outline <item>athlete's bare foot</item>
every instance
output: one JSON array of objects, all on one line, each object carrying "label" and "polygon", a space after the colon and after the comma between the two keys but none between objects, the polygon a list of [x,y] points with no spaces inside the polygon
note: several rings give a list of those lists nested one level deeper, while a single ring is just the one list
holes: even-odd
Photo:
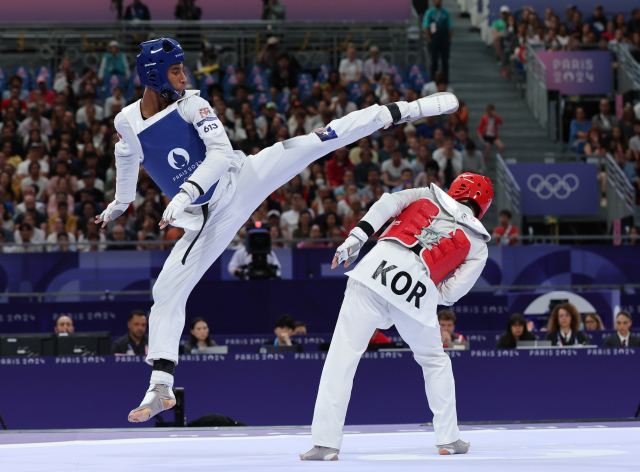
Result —
[{"label": "athlete's bare foot", "polygon": [[[134,411],[129,414],[129,421],[132,422],[139,423],[144,422],[150,419],[151,413],[151,408],[145,408],[138,411]],[[174,407],[176,403],[176,400],[170,400],[162,399],[163,411],[165,411]]]}]

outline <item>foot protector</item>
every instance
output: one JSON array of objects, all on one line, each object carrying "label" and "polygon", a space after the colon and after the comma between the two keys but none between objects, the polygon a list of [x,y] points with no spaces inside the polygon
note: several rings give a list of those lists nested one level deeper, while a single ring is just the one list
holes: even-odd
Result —
[{"label": "foot protector", "polygon": [[164,384],[152,384],[149,388],[142,402],[139,407],[131,411],[128,416],[129,422],[136,422],[131,419],[132,414],[147,408],[151,410],[150,415],[146,418],[139,418],[139,422],[146,421],[164,410],[164,408],[162,400],[176,400],[172,389]]},{"label": "foot protector", "polygon": [[300,460],[319,461],[331,461],[338,460],[339,449],[337,449],[321,446],[314,446],[311,450],[306,453],[300,455]]},{"label": "foot protector", "polygon": [[436,445],[439,449],[439,455],[466,454],[470,447],[470,443],[459,440],[455,441],[455,442],[443,445]]}]

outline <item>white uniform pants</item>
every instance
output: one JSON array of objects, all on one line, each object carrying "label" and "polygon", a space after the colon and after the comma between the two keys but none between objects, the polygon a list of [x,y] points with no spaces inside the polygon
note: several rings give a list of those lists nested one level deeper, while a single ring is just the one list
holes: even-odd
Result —
[{"label": "white uniform pants", "polygon": [[[450,358],[443,349],[439,327],[432,328],[420,323],[356,280],[350,279],[326,360],[324,365],[314,412],[312,427],[313,445],[340,449],[343,437],[342,431],[351,394],[353,380],[359,360],[366,349],[375,329],[391,317],[400,335],[413,351],[415,360],[422,367],[429,406],[432,411],[436,445],[443,445],[459,440],[455,399],[455,387]],[[420,409],[416,409],[416,416],[420,417]]]},{"label": "white uniform pants", "polygon": [[[153,302],[149,322],[149,350],[146,362],[152,365],[154,359],[167,359],[178,363],[179,343],[185,323],[185,308],[189,294],[205,272],[228,246],[237,232],[259,205],[274,191],[300,173],[315,160],[372,133],[386,125],[380,118],[382,107],[375,105],[331,122],[329,126],[338,137],[323,141],[313,133],[305,138],[294,138],[287,143],[277,143],[255,155],[247,156],[237,177],[235,195],[225,207],[215,209],[183,265],[183,255],[199,231],[188,230],[172,250],[153,288]],[[215,313],[215,300],[211,300],[211,306],[203,307]],[[326,137],[333,136],[327,132]]]}]

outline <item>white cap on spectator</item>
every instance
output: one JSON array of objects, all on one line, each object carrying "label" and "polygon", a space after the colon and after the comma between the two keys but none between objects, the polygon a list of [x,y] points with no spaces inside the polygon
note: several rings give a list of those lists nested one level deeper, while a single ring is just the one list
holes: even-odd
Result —
[{"label": "white cap on spectator", "polygon": [[114,46],[119,47],[119,45],[118,41],[114,40],[110,41],[112,42],[109,42],[108,46],[110,47]]},{"label": "white cap on spectator", "polygon": [[267,217],[276,216],[279,218],[280,216],[280,212],[278,210],[272,209],[274,210],[270,210],[267,214]]},{"label": "white cap on spectator", "polygon": [[274,36],[268,37],[267,44],[271,45],[276,44],[279,42],[278,38]]},{"label": "white cap on spectator", "polygon": [[500,13],[506,12],[507,13],[511,12],[510,11],[509,7],[507,5],[503,5],[500,9]]},{"label": "white cap on spectator", "polygon": [[370,52],[379,52],[379,48],[375,45],[372,45],[369,49]]}]

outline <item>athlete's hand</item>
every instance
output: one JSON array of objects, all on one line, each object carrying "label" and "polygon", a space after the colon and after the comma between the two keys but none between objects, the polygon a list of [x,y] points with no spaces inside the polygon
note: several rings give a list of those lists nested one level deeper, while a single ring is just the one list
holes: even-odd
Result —
[{"label": "athlete's hand", "polygon": [[120,216],[126,211],[129,206],[129,203],[121,203],[116,200],[110,203],[100,215],[96,215],[96,219],[95,224],[100,224],[102,221],[102,228],[104,228],[109,221],[114,220]]},{"label": "athlete's hand", "polygon": [[163,213],[162,218],[159,224],[160,229],[164,229],[177,218],[192,201],[192,200],[188,193],[183,189],[173,198]]},{"label": "athlete's hand", "polygon": [[358,227],[355,227],[342,245],[338,247],[332,263],[331,269],[333,269],[344,262],[344,267],[347,268],[357,259],[360,249],[368,239],[366,233]]}]

